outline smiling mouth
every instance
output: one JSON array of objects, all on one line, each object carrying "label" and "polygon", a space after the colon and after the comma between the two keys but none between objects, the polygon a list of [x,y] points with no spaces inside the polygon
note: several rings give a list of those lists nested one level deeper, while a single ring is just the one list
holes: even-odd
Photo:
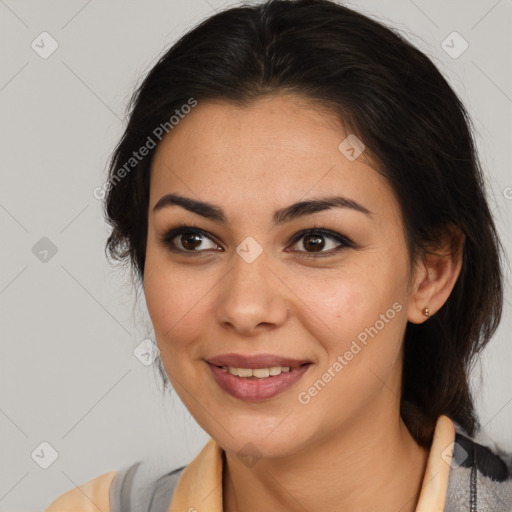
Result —
[{"label": "smiling mouth", "polygon": [[302,366],[312,364],[307,362],[305,363],[293,366],[273,366],[258,368],[248,368],[220,365],[213,365],[215,366],[223,371],[231,374],[231,375],[246,379],[262,379],[272,377],[276,377],[284,373],[292,372]]},{"label": "smiling mouth", "polygon": [[[231,364],[225,364],[229,358],[205,361],[209,367],[214,380],[223,391],[237,399],[248,402],[262,402],[276,397],[297,383],[313,364],[309,361],[300,361],[288,359],[264,356],[260,356],[252,358],[237,358],[236,361],[244,365],[231,366],[235,361],[234,357],[230,359]],[[280,364],[276,364],[278,360]]]}]

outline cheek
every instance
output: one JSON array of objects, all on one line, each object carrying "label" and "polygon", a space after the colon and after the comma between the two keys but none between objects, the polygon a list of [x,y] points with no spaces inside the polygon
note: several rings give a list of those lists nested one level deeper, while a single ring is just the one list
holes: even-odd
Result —
[{"label": "cheek", "polygon": [[166,257],[148,249],[144,280],[144,289],[147,306],[159,345],[163,348],[172,340],[176,348],[182,340],[194,339],[194,330],[198,330],[205,320],[205,310],[208,306],[208,293],[211,287],[210,281],[201,271],[188,269],[170,264]]},{"label": "cheek", "polygon": [[[314,396],[318,389],[323,389],[323,384],[318,382],[318,377],[323,382],[329,382],[327,391],[318,393],[314,399],[318,412],[341,400],[352,413],[370,402],[388,386],[393,389],[391,382],[400,374],[400,354],[405,326],[407,321],[406,310],[407,293],[404,282],[406,265],[397,265],[398,257],[386,259],[376,253],[359,257],[357,264],[347,264],[344,270],[323,280],[323,286],[308,287],[304,280],[302,294],[309,290],[308,301],[314,311],[312,323],[308,327],[311,333],[318,333],[317,340],[322,346],[325,355],[316,374],[307,381],[303,389],[309,396]],[[308,388],[313,394],[309,395]]]},{"label": "cheek", "polygon": [[[315,269],[310,272],[302,272],[301,276],[290,276],[289,282],[293,282],[293,288],[297,296],[303,299],[305,314],[309,308],[310,313],[302,317],[311,319],[310,332],[325,333],[319,337],[331,346],[326,347],[329,351],[343,349],[348,342],[376,323],[380,331],[400,332],[405,321],[403,313],[408,295],[404,284],[406,277],[403,265],[396,265],[397,259],[386,259],[376,254],[355,254],[352,261],[348,261],[337,270],[321,273]],[[381,328],[384,321],[385,329]]]},{"label": "cheek", "polygon": [[[311,333],[316,333],[316,339],[323,347],[324,355],[316,373],[306,380],[301,390],[303,394],[298,398],[300,404],[309,399],[321,416],[332,407],[333,403],[342,403],[344,408],[342,415],[354,415],[387,389],[394,389],[394,382],[400,373],[400,355],[405,326],[407,321],[406,309],[407,293],[402,280],[398,279],[397,273],[385,271],[389,264],[374,265],[373,272],[357,272],[354,268],[346,275],[337,279],[330,279],[328,288],[309,290],[308,303],[312,308],[315,315],[309,315],[311,322],[307,328]],[[325,413],[329,417],[326,421],[339,421]],[[303,294],[309,288],[304,286]],[[395,395],[389,393],[390,400]]]}]

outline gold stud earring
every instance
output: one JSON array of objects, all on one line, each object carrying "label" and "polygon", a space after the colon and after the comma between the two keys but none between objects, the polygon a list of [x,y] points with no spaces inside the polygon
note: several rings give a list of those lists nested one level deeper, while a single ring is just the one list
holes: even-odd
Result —
[{"label": "gold stud earring", "polygon": [[430,313],[428,308],[427,307],[423,309],[423,314],[428,318],[430,317]]}]

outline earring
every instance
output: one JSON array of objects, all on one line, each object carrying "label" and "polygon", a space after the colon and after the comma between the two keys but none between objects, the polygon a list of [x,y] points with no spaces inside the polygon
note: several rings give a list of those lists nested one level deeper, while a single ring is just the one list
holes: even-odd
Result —
[{"label": "earring", "polygon": [[428,308],[427,307],[423,309],[423,314],[428,318],[430,317],[430,313]]}]

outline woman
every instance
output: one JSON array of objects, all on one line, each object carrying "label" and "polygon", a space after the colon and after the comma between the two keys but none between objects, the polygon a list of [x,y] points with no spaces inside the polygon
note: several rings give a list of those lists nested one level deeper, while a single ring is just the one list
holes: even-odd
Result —
[{"label": "woman", "polygon": [[233,8],[209,18],[175,44],[150,71],[134,97],[128,126],[112,158],[105,205],[107,218],[113,229],[107,245],[113,257],[130,261],[143,287],[160,354],[162,371],[196,420],[212,438],[188,467],[158,471],[142,463],[107,473],[60,497],[47,510],[179,510],[220,512],[281,510],[473,511],[512,509],[512,467],[510,455],[475,442],[478,426],[468,382],[468,370],[499,324],[502,305],[500,246],[487,201],[467,115],[462,104],[432,62],[393,31],[358,13],[326,0],[275,1],[259,5]]}]

